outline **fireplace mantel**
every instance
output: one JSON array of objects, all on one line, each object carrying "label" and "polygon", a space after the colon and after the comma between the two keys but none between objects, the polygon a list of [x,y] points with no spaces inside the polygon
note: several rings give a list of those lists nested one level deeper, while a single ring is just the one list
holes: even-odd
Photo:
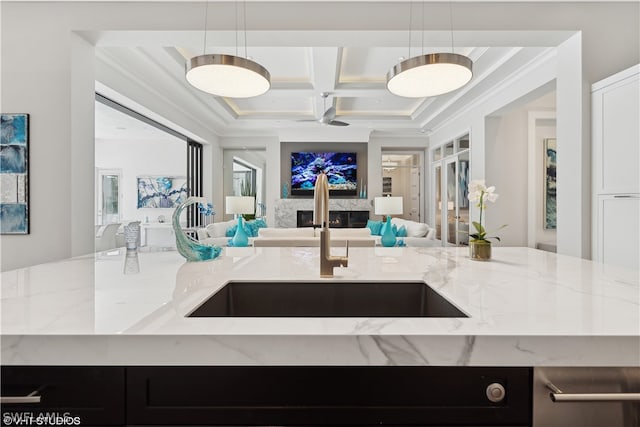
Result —
[{"label": "fireplace mantel", "polygon": [[[296,214],[298,210],[314,210],[314,200],[311,198],[291,198],[289,199],[276,199],[274,207],[275,215],[275,227],[280,228],[295,228],[297,219]],[[371,212],[371,200],[365,199],[339,199],[335,198],[329,200],[329,210],[341,210],[345,211],[356,210],[361,211],[365,210]]]}]

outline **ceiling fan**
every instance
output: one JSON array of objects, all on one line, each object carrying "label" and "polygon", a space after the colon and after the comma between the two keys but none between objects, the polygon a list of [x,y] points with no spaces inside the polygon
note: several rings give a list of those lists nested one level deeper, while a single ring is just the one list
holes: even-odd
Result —
[{"label": "ceiling fan", "polygon": [[318,122],[323,125],[338,126],[349,126],[349,123],[337,120],[334,120],[336,115],[336,110],[334,106],[332,106],[327,109],[326,106],[326,100],[329,95],[329,92],[323,92],[320,94],[323,99],[323,108],[324,112],[320,119],[316,120],[301,120],[304,121],[309,121]]}]

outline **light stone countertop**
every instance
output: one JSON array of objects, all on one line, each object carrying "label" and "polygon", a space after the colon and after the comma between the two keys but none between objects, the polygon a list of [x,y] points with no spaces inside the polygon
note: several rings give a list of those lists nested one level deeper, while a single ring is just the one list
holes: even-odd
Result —
[{"label": "light stone countertop", "polygon": [[[640,366],[640,272],[527,248],[494,248],[494,259],[489,262],[470,261],[466,248],[350,248],[348,268],[336,268],[334,280],[319,278],[319,248],[225,248],[221,258],[203,263],[188,263],[175,251],[143,252],[127,259],[124,249],[1,273],[2,365],[356,365],[523,366]],[[231,279],[289,281],[422,280],[471,317],[458,318],[186,318],[187,314]],[[137,261],[140,272],[125,274],[132,267]],[[338,255],[345,249],[333,248],[332,253]]]}]

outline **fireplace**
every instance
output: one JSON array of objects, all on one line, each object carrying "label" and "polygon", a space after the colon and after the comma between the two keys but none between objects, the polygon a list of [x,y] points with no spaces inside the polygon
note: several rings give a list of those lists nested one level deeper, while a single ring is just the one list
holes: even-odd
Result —
[{"label": "fireplace", "polygon": [[[363,210],[353,210],[349,211],[335,210],[331,210],[329,213],[329,228],[365,228],[369,217],[369,211]],[[297,227],[313,227],[313,210],[297,210]]]}]

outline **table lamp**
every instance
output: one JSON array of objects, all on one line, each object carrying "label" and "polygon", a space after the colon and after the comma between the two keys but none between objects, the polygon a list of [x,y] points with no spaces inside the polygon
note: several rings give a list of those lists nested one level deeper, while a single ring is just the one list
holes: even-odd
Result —
[{"label": "table lamp", "polygon": [[403,213],[403,197],[392,197],[388,196],[386,197],[375,197],[374,200],[375,214],[378,215],[386,216],[386,222],[383,226],[383,229],[381,235],[381,242],[383,246],[388,247],[394,246],[396,242],[396,238],[392,230],[391,219],[390,215],[398,215]]},{"label": "table lamp", "polygon": [[248,246],[248,237],[244,228],[242,214],[253,214],[255,211],[255,198],[251,196],[227,196],[225,202],[226,213],[237,215],[238,221],[238,225],[235,234],[231,240],[232,246],[239,247],[244,247]]}]

